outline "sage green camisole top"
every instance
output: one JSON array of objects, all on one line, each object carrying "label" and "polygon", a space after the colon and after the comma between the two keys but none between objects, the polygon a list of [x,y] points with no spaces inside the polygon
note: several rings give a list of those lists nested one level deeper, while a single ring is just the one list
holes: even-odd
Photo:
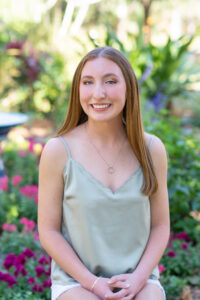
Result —
[{"label": "sage green camisole top", "polygon": [[[66,142],[63,137],[60,137],[65,145],[68,155],[68,159],[63,171],[64,186],[63,201],[62,233],[67,242],[70,244],[80,259],[89,270],[94,274],[98,276],[110,277],[114,275],[133,272],[141,258],[147,243],[150,232],[150,206],[149,197],[142,194],[140,190],[143,182],[143,173],[140,166],[125,183],[114,192],[110,189],[104,186],[87,171],[81,164],[71,157],[70,151]],[[61,267],[52,259],[51,272],[51,276],[52,284],[68,285],[77,282],[73,278],[63,271]],[[159,278],[158,266],[153,271],[151,277]]]}]

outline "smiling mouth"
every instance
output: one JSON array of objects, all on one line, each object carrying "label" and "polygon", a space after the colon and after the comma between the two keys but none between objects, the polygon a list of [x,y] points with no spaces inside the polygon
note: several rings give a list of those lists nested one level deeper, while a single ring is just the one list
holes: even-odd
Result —
[{"label": "smiling mouth", "polygon": [[107,108],[111,106],[111,104],[91,104],[91,106],[95,109],[103,109]]}]

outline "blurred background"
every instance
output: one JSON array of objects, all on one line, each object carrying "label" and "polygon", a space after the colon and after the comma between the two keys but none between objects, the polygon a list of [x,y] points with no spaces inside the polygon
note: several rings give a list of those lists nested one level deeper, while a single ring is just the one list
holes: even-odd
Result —
[{"label": "blurred background", "polygon": [[[13,299],[49,299],[49,269],[42,270],[40,260],[28,263],[25,268],[27,273],[35,271],[33,278],[18,270],[18,280],[10,268],[10,253],[17,255],[26,255],[28,247],[37,253],[43,253],[37,235],[37,204],[38,164],[41,152],[46,141],[55,134],[63,122],[67,111],[71,82],[76,66],[84,55],[95,47],[107,45],[117,48],[128,58],[135,72],[139,83],[142,112],[145,130],[158,136],[162,139],[167,149],[169,166],[168,180],[171,220],[171,234],[169,244],[160,263],[161,279],[167,293],[167,299],[172,300],[180,299],[195,300],[200,299],[200,161],[199,157],[200,141],[200,2],[196,0],[31,0],[0,0],[0,112],[14,112],[23,113],[29,118],[26,123],[9,131],[7,138],[2,139],[0,153],[5,165],[5,176],[0,179],[0,203],[1,207],[0,220],[0,232],[2,273],[11,270],[9,274],[13,279],[8,280],[8,276],[0,275],[0,295],[2,300]],[[7,284],[13,287],[7,293]],[[49,261],[45,263],[49,267]]]}]

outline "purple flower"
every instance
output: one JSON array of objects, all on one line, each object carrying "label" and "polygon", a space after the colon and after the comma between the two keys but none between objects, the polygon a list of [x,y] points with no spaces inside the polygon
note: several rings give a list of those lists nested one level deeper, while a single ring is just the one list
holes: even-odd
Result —
[{"label": "purple flower", "polygon": [[187,242],[191,241],[190,240],[190,239],[187,233],[183,231],[184,232],[178,233],[180,234],[175,234],[174,237],[175,239],[182,240],[182,239],[186,241]]},{"label": "purple flower", "polygon": [[35,256],[34,252],[31,250],[31,249],[27,248],[23,251],[23,253],[26,257],[30,258]]},{"label": "purple flower", "polygon": [[145,70],[140,79],[140,85],[148,78],[153,68],[153,66],[152,65],[148,65]]},{"label": "purple flower", "polygon": [[40,266],[36,266],[38,267],[35,267],[35,272],[36,270],[37,277],[40,277],[43,273],[44,275],[45,271],[44,267]]},{"label": "purple flower", "polygon": [[51,280],[49,279],[45,280],[43,283],[43,287],[51,287]]},{"label": "purple flower", "polygon": [[22,253],[20,254],[17,256],[16,256],[14,264],[16,265],[14,266],[23,265],[26,263],[26,258],[24,254]]},{"label": "purple flower", "polygon": [[15,284],[17,283],[17,282],[13,276],[8,273],[6,273],[0,272],[0,280],[3,281],[7,282],[8,286],[11,287]]},{"label": "purple flower", "polygon": [[167,100],[167,96],[163,94],[159,91],[158,91],[153,99],[151,99],[153,104],[155,108],[156,113],[157,112],[162,108],[165,106],[163,105],[166,100]]},{"label": "purple flower", "polygon": [[172,250],[170,250],[167,254],[168,257],[175,257],[176,255],[176,253]]},{"label": "purple flower", "polygon": [[41,264],[46,265],[44,264],[49,264],[49,263],[46,257],[44,256],[43,256],[39,259],[38,263]]},{"label": "purple flower", "polygon": [[29,284],[31,284],[35,283],[35,279],[33,277],[29,277],[27,281],[28,281]]},{"label": "purple flower", "polygon": [[187,250],[188,250],[188,245],[185,243],[184,243],[181,245],[182,249]]},{"label": "purple flower", "polygon": [[7,255],[5,259],[3,264],[6,270],[7,268],[7,270],[14,265],[16,256],[12,253],[11,253]]},{"label": "purple flower", "polygon": [[36,284],[32,287],[32,291],[38,291],[38,284]]}]

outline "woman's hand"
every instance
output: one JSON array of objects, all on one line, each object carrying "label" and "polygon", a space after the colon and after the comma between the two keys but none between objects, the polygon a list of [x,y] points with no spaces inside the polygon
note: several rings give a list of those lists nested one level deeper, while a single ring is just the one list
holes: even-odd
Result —
[{"label": "woman's hand", "polygon": [[[114,293],[113,291],[115,287],[115,286],[108,284],[109,279],[110,280],[112,279],[106,278],[100,277],[102,278],[99,278],[92,291],[92,292],[98,296],[103,300],[110,299],[120,299],[122,298],[117,298],[113,297],[118,293]],[[125,291],[126,290],[128,286],[127,286],[126,282],[124,282],[120,281],[119,283],[118,281],[117,287]],[[112,298],[107,298],[107,294],[110,297]]]},{"label": "woman's hand", "polygon": [[121,290],[115,293],[111,293],[109,292],[105,295],[105,299],[108,300],[113,300],[117,299],[124,300],[132,300],[135,296],[142,288],[145,284],[146,280],[144,278],[140,278],[134,271],[134,273],[124,274],[117,275],[110,278],[107,282],[112,292],[114,288],[121,288]]}]

